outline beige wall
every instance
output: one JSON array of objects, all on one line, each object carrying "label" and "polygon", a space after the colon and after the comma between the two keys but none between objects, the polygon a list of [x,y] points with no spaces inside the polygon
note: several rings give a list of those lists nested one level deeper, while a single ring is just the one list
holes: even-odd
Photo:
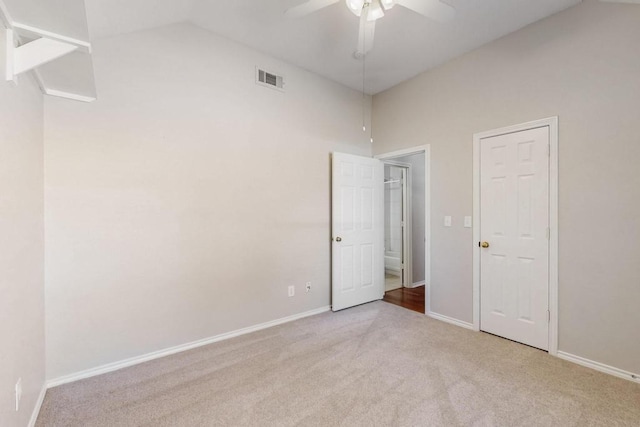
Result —
[{"label": "beige wall", "polygon": [[[187,24],[95,41],[94,58],[99,100],[91,105],[48,98],[45,111],[46,157],[46,194],[47,376],[52,379],[139,355],[330,305],[329,276],[330,151],[371,155],[371,144],[362,129],[362,95]],[[286,75],[286,94],[254,84],[256,64]],[[287,298],[287,286],[296,285],[296,297]],[[310,294],[303,291],[307,280],[313,283]]]},{"label": "beige wall", "polygon": [[[0,80],[0,298],[0,426],[26,426],[32,414],[45,379],[44,302],[43,163],[43,100],[38,87],[28,76],[22,76],[18,86]],[[15,383],[22,377],[23,395],[19,412],[15,412]],[[5,70],[5,29],[0,25],[0,69]]]},{"label": "beige wall", "polygon": [[[462,217],[472,214],[472,137],[474,133],[557,115],[560,119],[560,221],[559,350],[634,372],[640,372],[640,311],[637,306],[640,299],[640,172],[640,55],[637,50],[640,37],[640,6],[616,5],[589,1],[519,31],[374,97],[375,154],[430,143],[432,148],[432,308],[435,312],[468,322],[472,322],[472,230],[462,228]],[[444,228],[441,221],[445,215],[453,215],[455,227]]]}]

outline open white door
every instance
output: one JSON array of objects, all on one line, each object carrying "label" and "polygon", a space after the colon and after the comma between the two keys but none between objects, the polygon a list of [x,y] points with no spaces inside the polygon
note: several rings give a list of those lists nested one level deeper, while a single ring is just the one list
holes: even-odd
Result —
[{"label": "open white door", "polygon": [[333,153],[332,162],[332,310],[336,311],[384,298],[384,243],[383,200],[384,185],[383,180],[383,165],[381,160],[339,153]]}]

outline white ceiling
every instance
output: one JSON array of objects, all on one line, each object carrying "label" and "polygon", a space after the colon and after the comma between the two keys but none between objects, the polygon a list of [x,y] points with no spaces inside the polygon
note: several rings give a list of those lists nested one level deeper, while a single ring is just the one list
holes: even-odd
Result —
[{"label": "white ceiling", "polygon": [[8,18],[14,23],[27,25],[80,40],[88,40],[88,34],[87,24],[84,0],[3,0],[5,6],[10,14]]},{"label": "white ceiling", "polygon": [[195,2],[194,0],[85,0],[90,35],[92,39],[100,38],[132,32],[180,22],[189,21]]},{"label": "white ceiling", "polygon": [[[179,22],[190,21],[215,33],[316,73],[355,89],[362,90],[362,63],[353,57],[358,35],[358,19],[347,8],[344,1],[301,19],[289,19],[284,16],[284,10],[305,0],[86,0],[90,34],[94,39]],[[377,24],[373,51],[367,55],[367,93],[375,94],[460,55],[530,24],[581,2],[581,0],[444,0],[458,10],[455,20],[447,24],[440,24],[400,7],[392,8]]]}]

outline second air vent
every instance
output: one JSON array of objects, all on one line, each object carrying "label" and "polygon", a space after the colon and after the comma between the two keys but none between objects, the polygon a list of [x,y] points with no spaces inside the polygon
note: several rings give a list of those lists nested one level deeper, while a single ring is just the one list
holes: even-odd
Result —
[{"label": "second air vent", "polygon": [[257,67],[256,70],[256,83],[260,85],[272,88],[280,91],[284,91],[284,77],[275,73],[273,73]]}]

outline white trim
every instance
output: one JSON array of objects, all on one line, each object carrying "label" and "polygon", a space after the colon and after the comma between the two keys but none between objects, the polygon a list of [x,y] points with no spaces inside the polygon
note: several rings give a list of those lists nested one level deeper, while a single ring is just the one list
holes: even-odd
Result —
[{"label": "white trim", "polygon": [[557,116],[548,119],[548,123],[550,135],[550,153],[549,173],[550,177],[549,188],[549,225],[550,229],[549,250],[549,309],[550,313],[549,332],[549,355],[557,356],[558,351],[559,303],[558,305],[559,282],[559,120]]},{"label": "white trim", "polygon": [[15,32],[11,29],[6,29],[5,32],[5,80],[17,83],[17,77],[14,71],[15,65],[15,57],[14,52],[16,48]]},{"label": "white trim", "polygon": [[[0,0],[0,21],[7,30],[13,30],[13,39],[10,47],[7,39],[5,79],[17,84],[17,76],[13,71],[14,63],[14,59],[10,53],[16,49],[15,42],[22,43],[25,35],[32,37],[35,35],[38,37],[43,36],[62,42],[69,43],[78,47],[80,51],[90,54],[92,53],[92,47],[90,42],[80,40],[44,30],[24,24],[14,22],[3,0]],[[37,84],[43,93],[45,94],[83,102],[91,102],[95,100],[95,97],[89,97],[56,90],[50,90],[46,89],[43,79],[37,69],[30,70],[35,78]]]},{"label": "white trim", "polygon": [[410,168],[411,168],[411,164],[409,163],[396,161],[390,160],[380,159],[382,160],[384,164],[388,164],[401,167]]},{"label": "white trim", "polygon": [[398,150],[391,152],[375,155],[374,158],[382,160],[391,159],[400,157],[404,157],[415,154],[419,154],[425,151],[431,145],[427,144],[426,145],[418,146],[410,148]]},{"label": "white trim", "polygon": [[472,269],[472,313],[473,329],[478,332],[480,331],[480,253],[476,248],[477,244],[480,240],[480,228],[478,223],[480,216],[480,138],[474,135],[473,144],[473,198],[472,221],[472,246],[473,250]]},{"label": "white trim", "polygon": [[557,357],[583,366],[588,368],[634,382],[640,383],[640,374],[636,374],[617,368],[598,362],[593,361],[585,358],[561,351],[557,351]]},{"label": "white trim", "polygon": [[480,240],[480,140],[487,138],[544,127],[548,127],[550,139],[549,195],[549,225],[550,229],[549,252],[549,309],[551,314],[549,325],[549,354],[557,356],[558,340],[558,237],[559,232],[558,219],[558,156],[559,134],[559,120],[557,116],[526,123],[474,134],[473,139],[473,239],[472,243],[473,251],[473,330],[480,331],[480,251],[477,245]]},{"label": "white trim", "polygon": [[425,296],[427,300],[427,305],[424,306],[431,311],[431,205],[431,153],[430,144],[425,146],[425,230],[425,285],[426,289]]},{"label": "white trim", "polygon": [[13,24],[13,20],[3,0],[0,0],[0,20],[7,29],[11,29]]},{"label": "white trim", "polygon": [[425,153],[425,243],[425,284],[426,288],[425,295],[426,302],[425,307],[425,312],[430,312],[430,307],[431,299],[430,295],[431,273],[431,155],[430,144],[414,147],[377,155],[374,157],[378,159],[384,160],[416,154]]},{"label": "white trim", "polygon": [[15,31],[22,36],[33,38],[44,37],[56,40],[58,41],[75,45],[82,51],[88,53],[92,53],[92,48],[91,43],[45,30],[28,25],[16,22],[11,23]]},{"label": "white trim", "polygon": [[429,317],[441,321],[461,327],[470,330],[474,330],[474,326],[473,324],[456,319],[436,313],[430,311],[425,314]]},{"label": "white trim", "polygon": [[39,394],[28,425],[30,427],[34,427],[38,418],[42,404],[43,404],[47,389],[48,388],[46,384],[42,386],[42,387]]},{"label": "white trim", "polygon": [[94,101],[98,98],[94,97],[84,96],[58,90],[50,89],[45,89],[45,94],[51,96],[59,97],[72,100],[84,102],[89,103]]},{"label": "white trim", "polygon": [[[7,11],[6,6],[2,0],[0,0],[0,18],[4,21],[4,25],[7,30],[14,29],[13,28],[12,20]],[[43,93],[45,93],[44,82],[40,74],[36,68],[32,73],[34,75],[35,81]],[[9,70],[13,70],[13,59],[8,56],[6,57],[5,72],[5,78],[9,76],[10,74]],[[20,35],[14,32],[11,33],[14,38],[13,43],[21,41]],[[18,77],[14,76],[13,81],[14,84],[17,84],[17,78]],[[9,47],[8,44],[11,43],[7,39],[7,51],[9,51]],[[6,33],[8,36],[9,32],[7,31]]]},{"label": "white trim", "polygon": [[422,281],[416,282],[413,283],[411,287],[414,288],[422,286],[425,286],[425,282],[423,279]]},{"label": "white trim", "polygon": [[330,311],[330,306],[325,306],[320,308],[286,317],[244,328],[203,339],[138,356],[100,366],[47,381],[47,388],[51,388],[73,382],[118,370],[160,358],[189,350],[225,340],[265,329],[311,316],[316,315]]},{"label": "white trim", "polygon": [[21,36],[25,36],[33,38],[45,37],[76,45],[83,51],[87,53],[92,53],[92,46],[90,42],[81,40],[56,33],[14,21],[4,1],[0,0],[0,22],[4,25],[6,29],[13,29]]},{"label": "white trim", "polygon": [[19,46],[15,46],[14,39],[14,30],[8,29],[6,32],[7,48],[6,52],[7,60],[7,73],[6,80],[13,81],[17,75],[22,74],[67,55],[77,50],[79,46],[72,44],[45,37],[38,38],[25,44]]}]

